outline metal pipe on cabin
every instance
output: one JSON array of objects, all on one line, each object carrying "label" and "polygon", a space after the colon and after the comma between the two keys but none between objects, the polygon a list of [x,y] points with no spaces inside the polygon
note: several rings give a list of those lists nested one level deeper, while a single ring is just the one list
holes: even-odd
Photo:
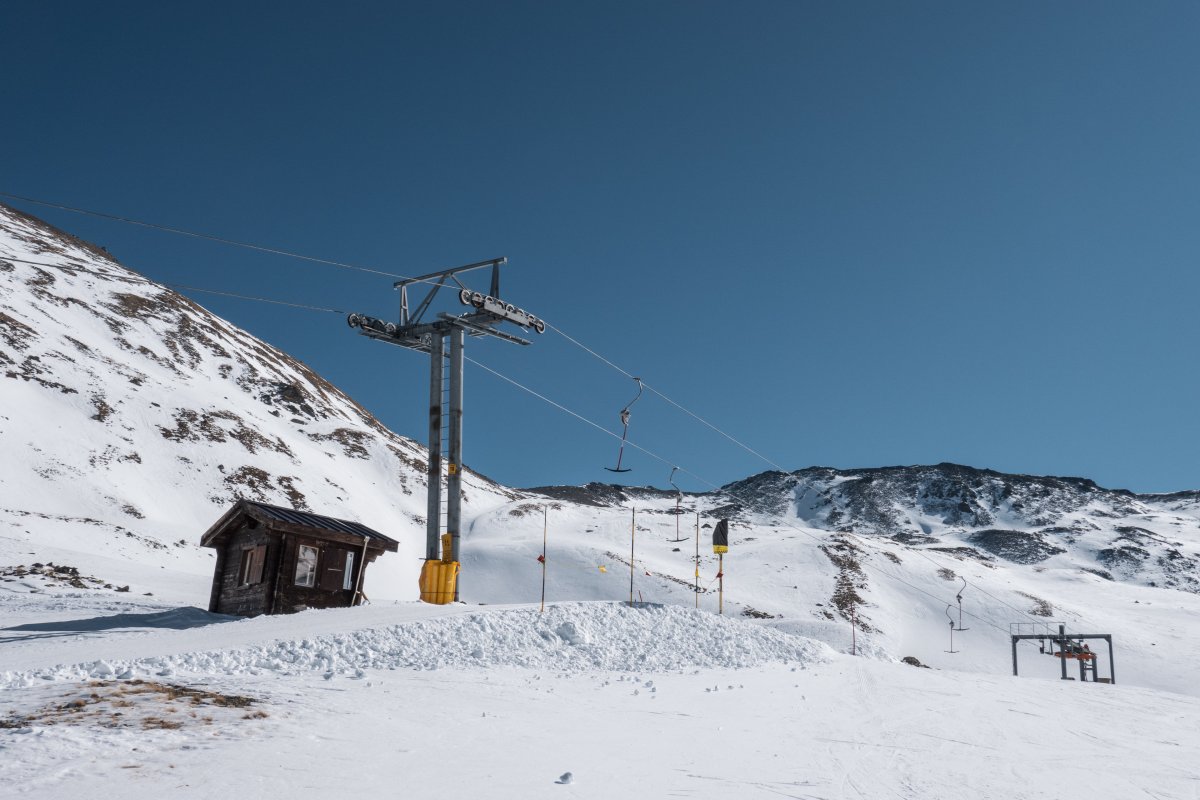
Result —
[{"label": "metal pipe on cabin", "polygon": [[[447,485],[447,528],[451,538],[450,561],[460,562],[459,544],[460,540],[462,481],[462,441],[464,340],[465,334],[462,328],[456,327],[451,331],[449,405],[450,409],[449,430],[449,461]],[[460,598],[459,581],[455,581],[454,601],[458,602]]]},{"label": "metal pipe on cabin", "polygon": [[433,561],[440,559],[441,453],[443,364],[444,358],[444,339],[440,333],[432,333],[430,343],[430,393],[427,479],[428,483],[427,500],[427,527],[426,560]]},{"label": "metal pipe on cabin", "polygon": [[363,536],[363,548],[360,558],[361,562],[358,566],[358,572],[355,581],[355,590],[352,599],[351,607],[358,605],[359,598],[363,596],[362,591],[362,585],[365,573],[366,560],[368,547],[368,537]]}]

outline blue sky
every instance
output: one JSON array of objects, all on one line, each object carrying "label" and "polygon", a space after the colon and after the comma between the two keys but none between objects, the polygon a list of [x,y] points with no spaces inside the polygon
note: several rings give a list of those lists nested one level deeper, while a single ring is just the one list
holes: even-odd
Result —
[{"label": "blue sky", "polygon": [[[505,255],[504,293],[781,465],[855,467],[952,461],[1008,471],[1089,476],[1107,486],[1159,492],[1199,486],[1200,386],[1196,365],[1200,183],[1200,5],[1189,3],[584,3],[48,3],[6,9],[1,52],[3,114],[1,190],[407,274]],[[394,317],[398,302],[389,280],[17,203],[13,204],[107,247],[128,265],[158,279]],[[467,372],[466,463],[515,486],[609,480],[617,442],[473,367]],[[424,439],[427,358],[359,338],[337,317],[197,294],[199,302],[314,366],[400,433]],[[467,354],[610,428],[635,384],[551,332],[528,348],[472,340]],[[650,394],[635,405],[629,438],[711,483],[726,483],[769,466]],[[671,467],[634,451],[626,482],[665,486]],[[708,488],[686,474],[683,489]]]}]

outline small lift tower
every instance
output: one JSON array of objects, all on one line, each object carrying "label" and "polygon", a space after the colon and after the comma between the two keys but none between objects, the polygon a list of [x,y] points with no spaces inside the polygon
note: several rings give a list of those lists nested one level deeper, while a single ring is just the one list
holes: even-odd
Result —
[{"label": "small lift tower", "polygon": [[[355,313],[348,316],[348,324],[370,338],[430,354],[429,453],[427,495],[427,536],[425,561],[420,580],[421,600],[441,605],[458,600],[459,544],[461,521],[463,374],[465,336],[491,336],[524,346],[531,341],[496,329],[499,324],[507,321],[542,334],[546,323],[500,298],[500,267],[508,262],[504,257],[446,269],[415,278],[404,278],[393,285],[401,294],[398,324]],[[424,319],[440,289],[456,291],[460,303],[472,309],[461,315],[439,312],[434,320]],[[491,287],[486,295],[463,286],[457,275],[491,267]],[[446,473],[446,533],[441,533],[442,503],[442,453],[443,419],[449,416]],[[417,286],[428,287],[427,293],[414,310],[410,308],[409,288]],[[449,341],[449,376],[448,397],[443,396],[447,337]]]},{"label": "small lift tower", "polygon": [[[1060,659],[1062,680],[1076,680],[1067,675],[1067,659],[1076,660],[1079,666],[1079,681],[1115,684],[1115,666],[1111,634],[1091,633],[1087,634],[1069,633],[1064,624],[1058,623],[1056,632],[1052,623],[1010,623],[1010,634],[1012,650],[1013,675],[1018,676],[1017,648],[1020,641],[1035,640],[1039,643],[1039,652]],[[1108,678],[1098,677],[1096,666],[1098,654],[1092,651],[1084,640],[1105,640],[1108,646]]]}]

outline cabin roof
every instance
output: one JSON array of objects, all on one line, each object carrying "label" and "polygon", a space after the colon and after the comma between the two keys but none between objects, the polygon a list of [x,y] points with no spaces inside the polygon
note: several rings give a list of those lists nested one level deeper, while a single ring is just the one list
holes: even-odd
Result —
[{"label": "cabin roof", "polygon": [[243,516],[247,516],[269,527],[295,532],[299,528],[312,530],[312,535],[321,537],[321,533],[332,534],[331,538],[352,537],[359,540],[366,538],[375,547],[393,552],[399,550],[397,541],[360,523],[249,500],[242,499],[227,511],[200,539],[203,546],[217,546],[225,533],[233,527],[233,522]]}]

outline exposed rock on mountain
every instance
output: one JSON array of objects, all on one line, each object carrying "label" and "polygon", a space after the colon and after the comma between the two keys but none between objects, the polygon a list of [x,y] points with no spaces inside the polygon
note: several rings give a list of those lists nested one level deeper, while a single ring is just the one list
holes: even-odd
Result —
[{"label": "exposed rock on mountain", "polygon": [[967,537],[968,541],[986,551],[1012,562],[1024,564],[1039,563],[1054,555],[1065,553],[1065,549],[1048,543],[1044,534],[1027,531],[987,529],[973,533]]},{"label": "exposed rock on mountain", "polygon": [[[220,318],[185,297],[122,266],[107,252],[8,206],[0,205],[0,441],[5,457],[0,465],[0,535],[13,541],[34,536],[25,520],[40,519],[39,543],[91,541],[93,551],[132,554],[147,543],[192,542],[237,498],[245,497],[362,521],[399,539],[412,557],[396,560],[415,575],[416,553],[422,552],[426,449],[386,429],[367,411],[304,364]],[[517,496],[481,476],[467,474],[467,497],[476,510]]]},{"label": "exposed rock on mountain", "polygon": [[[702,497],[706,516],[731,518],[761,524],[778,521],[819,530],[883,537],[910,547],[986,562],[996,558],[1015,564],[1036,565],[1063,559],[1095,575],[1200,592],[1200,504],[1200,492],[1140,495],[1124,490],[1105,489],[1084,478],[1016,475],[946,463],[937,465],[844,470],[816,467],[790,472],[768,471],[733,483]],[[584,487],[548,487],[532,491],[598,506],[630,503],[654,490],[590,484]]]}]

